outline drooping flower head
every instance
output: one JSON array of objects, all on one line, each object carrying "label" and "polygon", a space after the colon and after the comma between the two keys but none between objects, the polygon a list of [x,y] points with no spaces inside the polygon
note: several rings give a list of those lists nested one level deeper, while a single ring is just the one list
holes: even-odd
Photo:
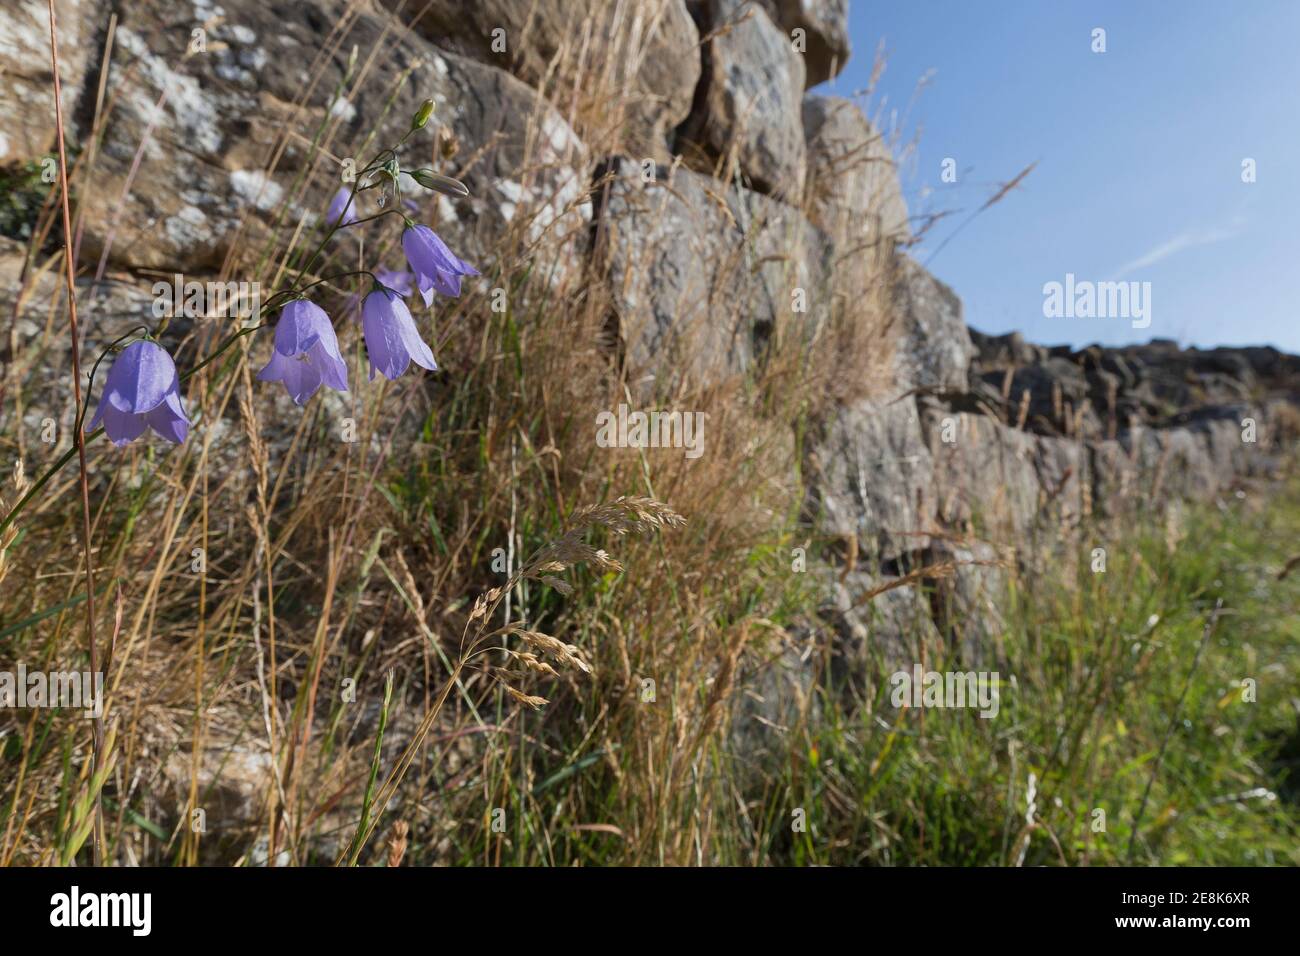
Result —
[{"label": "drooping flower head", "polygon": [[347,187],[341,187],[336,193],[329,207],[327,214],[327,225],[345,227],[358,221],[357,208],[357,200],[352,190]]},{"label": "drooping flower head", "polygon": [[412,270],[416,276],[418,288],[423,292],[433,289],[447,296],[459,297],[461,288],[461,277],[480,275],[477,270],[453,254],[437,234],[429,227],[422,225],[410,225],[403,231],[402,246]]},{"label": "drooping flower head", "polygon": [[377,372],[392,381],[406,372],[411,361],[431,371],[437,371],[437,366],[430,348],[421,338],[412,315],[398,292],[388,288],[378,288],[366,296],[362,305],[363,332],[369,357],[371,381]]},{"label": "drooping flower head", "polygon": [[316,391],[322,383],[338,391],[347,391],[347,365],[341,354],[331,321],[323,309],[306,299],[294,299],[283,307],[275,329],[274,348],[270,362],[257,374],[258,381],[282,381],[296,404],[303,405]]},{"label": "drooping flower head", "polygon": [[147,427],[168,441],[179,444],[186,440],[189,424],[180,399],[178,374],[171,356],[155,342],[143,340],[128,345],[115,360],[109,372],[100,403],[86,430],[93,431],[102,423],[107,435],[114,445],[120,447],[139,437]]}]

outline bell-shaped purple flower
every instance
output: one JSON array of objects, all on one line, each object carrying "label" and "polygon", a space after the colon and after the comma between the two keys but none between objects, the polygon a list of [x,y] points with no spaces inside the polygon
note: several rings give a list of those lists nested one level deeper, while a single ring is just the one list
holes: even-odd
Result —
[{"label": "bell-shaped purple flower", "polygon": [[139,437],[147,426],[166,440],[178,444],[184,442],[188,433],[189,423],[180,400],[178,374],[171,356],[160,346],[152,341],[142,340],[128,345],[117,358],[110,369],[98,409],[85,430],[94,431],[102,422],[107,436],[118,448]]},{"label": "bell-shaped purple flower", "polygon": [[411,361],[431,371],[437,371],[437,366],[430,348],[421,338],[413,318],[400,294],[390,289],[378,289],[367,295],[362,304],[362,317],[363,331],[369,357],[371,381],[377,372],[390,380],[394,380],[406,371]]},{"label": "bell-shaped purple flower", "polygon": [[332,227],[336,225],[340,228],[350,225],[358,221],[357,208],[357,198],[349,187],[341,187],[336,193],[332,200],[327,213],[327,224]]},{"label": "bell-shaped purple flower", "polygon": [[422,292],[433,289],[445,295],[456,297],[460,295],[461,277],[480,275],[477,270],[453,254],[437,234],[426,225],[411,225],[403,231],[402,246],[412,270],[416,274],[417,285]]},{"label": "bell-shaped purple flower", "polygon": [[275,331],[272,359],[257,375],[259,381],[282,381],[296,404],[303,405],[316,391],[322,383],[338,391],[347,391],[347,365],[341,354],[333,326],[326,312],[307,299],[296,299],[283,306]]}]

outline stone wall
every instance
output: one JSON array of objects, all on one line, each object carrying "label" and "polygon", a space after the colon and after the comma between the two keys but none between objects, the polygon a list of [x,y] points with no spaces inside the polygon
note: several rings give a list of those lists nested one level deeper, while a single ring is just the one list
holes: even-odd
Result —
[{"label": "stone wall", "polygon": [[[852,543],[832,589],[837,622],[869,651],[898,644],[922,616],[942,637],[976,656],[996,629],[999,576],[1071,550],[1074,528],[1176,498],[1210,499],[1274,468],[1289,437],[1281,427],[1298,398],[1300,360],[1268,349],[1180,350],[1165,341],[1124,349],[1052,349],[968,330],[958,296],[905,253],[913,235],[891,148],[855,102],[807,90],[841,70],[849,54],[847,0],[594,0],[578,14],[567,0],[223,0],[59,1],[69,138],[79,155],[93,155],[95,188],[80,193],[79,263],[86,272],[101,260],[112,278],[84,310],[87,334],[107,338],[150,316],[145,269],[205,276],[228,272],[238,252],[315,220],[337,186],[342,151],[360,143],[378,119],[378,139],[399,133],[421,100],[432,98],[449,169],[468,183],[473,198],[428,200],[440,231],[471,261],[488,262],[494,235],[523,221],[557,268],[581,269],[585,256],[599,256],[607,272],[613,325],[634,382],[676,377],[705,387],[752,371],[797,287],[813,297],[806,323],[814,329],[832,306],[819,291],[865,247],[891,262],[893,357],[888,380],[822,415],[806,447],[807,517],[825,535]],[[54,135],[43,2],[20,0],[0,8],[0,163],[8,170],[48,158]],[[18,308],[17,347],[44,328],[58,283],[24,279],[20,246],[2,243],[0,309]],[[857,597],[935,562],[951,565],[932,595],[908,583],[860,605]],[[92,139],[101,74],[105,90],[102,139]],[[100,63],[112,13],[117,15],[110,62]],[[319,134],[335,151],[326,158],[311,145]],[[605,106],[590,98],[605,89],[619,94]],[[1256,422],[1256,442],[1241,438],[1247,420]]]}]

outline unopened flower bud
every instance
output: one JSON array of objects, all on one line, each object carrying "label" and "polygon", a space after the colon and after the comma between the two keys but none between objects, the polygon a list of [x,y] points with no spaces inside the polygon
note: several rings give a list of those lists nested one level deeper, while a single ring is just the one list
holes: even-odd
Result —
[{"label": "unopened flower bud", "polygon": [[421,129],[426,125],[433,113],[435,105],[433,99],[426,99],[422,104],[415,114],[412,121],[412,130]]},{"label": "unopened flower bud", "polygon": [[465,185],[456,179],[438,174],[427,168],[407,170],[408,175],[423,187],[449,195],[458,196],[469,196],[469,190]]}]

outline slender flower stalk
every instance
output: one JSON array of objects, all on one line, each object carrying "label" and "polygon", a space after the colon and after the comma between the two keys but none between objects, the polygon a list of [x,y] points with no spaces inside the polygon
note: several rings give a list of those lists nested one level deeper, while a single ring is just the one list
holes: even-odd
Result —
[{"label": "slender flower stalk", "polygon": [[[73,235],[68,192],[68,176],[63,121],[55,7],[54,0],[48,0],[52,74],[58,149],[60,194],[64,236],[64,259],[69,311],[69,321],[74,382],[74,397],[77,407],[81,406],[79,333],[76,308],[73,253]],[[83,523],[83,548],[85,561],[87,642],[90,668],[93,674],[99,669],[95,633],[95,613],[90,509],[84,436],[78,428],[75,440],[80,467],[79,482],[81,494]],[[103,865],[104,823],[100,794],[92,788],[94,801],[93,820],[92,859],[96,866]],[[95,719],[92,734],[92,778],[98,778],[103,758],[104,742],[103,717]]]}]

